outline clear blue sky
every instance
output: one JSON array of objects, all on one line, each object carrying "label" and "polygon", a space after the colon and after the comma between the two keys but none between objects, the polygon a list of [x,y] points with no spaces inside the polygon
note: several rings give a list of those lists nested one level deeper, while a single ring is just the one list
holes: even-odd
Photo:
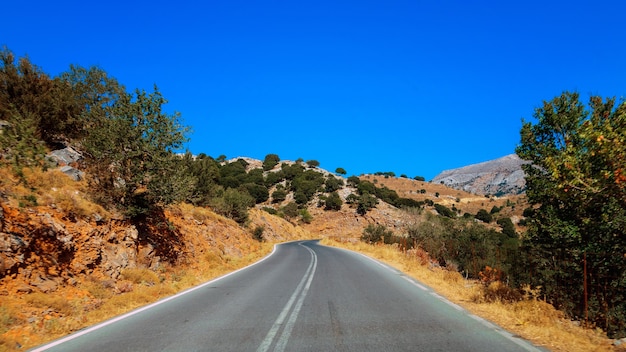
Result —
[{"label": "clear blue sky", "polygon": [[431,179],[441,171],[493,159],[515,152],[522,118],[531,119],[535,107],[567,90],[577,90],[586,101],[590,95],[626,97],[626,1],[473,1],[469,0],[391,1],[271,1],[10,1],[3,4],[0,42],[19,56],[28,55],[32,62],[53,76],[67,70],[70,64],[101,67],[128,88],[149,90],[156,84],[169,102],[165,107],[168,112],[178,111],[194,131],[187,148],[196,154],[246,156],[262,159],[269,153],[278,154],[282,160],[314,159],[331,172],[342,166],[350,175],[386,171]]}]

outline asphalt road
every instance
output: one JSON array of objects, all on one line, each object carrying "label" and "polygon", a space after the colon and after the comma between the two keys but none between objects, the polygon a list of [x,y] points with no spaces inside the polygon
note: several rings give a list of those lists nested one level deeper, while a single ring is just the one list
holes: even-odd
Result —
[{"label": "asphalt road", "polygon": [[357,253],[319,245],[315,240],[278,244],[272,254],[257,264],[153,304],[37,348],[33,351],[278,351],[542,351],[532,345],[446,301],[428,288],[397,271]]}]

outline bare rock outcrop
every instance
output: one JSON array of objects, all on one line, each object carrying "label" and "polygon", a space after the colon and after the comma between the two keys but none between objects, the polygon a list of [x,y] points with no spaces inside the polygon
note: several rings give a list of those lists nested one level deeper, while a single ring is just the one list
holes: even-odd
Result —
[{"label": "bare rock outcrop", "polygon": [[454,169],[443,171],[432,180],[433,183],[440,183],[452,188],[463,190],[475,194],[486,195],[486,194],[499,196],[520,194],[524,192],[525,188],[525,184],[524,173],[521,166],[526,162],[521,159],[515,154],[511,154],[501,158],[485,162]]},{"label": "bare rock outcrop", "polygon": [[16,209],[9,207],[0,207],[0,283],[6,278],[20,278],[22,290],[26,287],[43,292],[51,292],[56,290],[58,286],[71,283],[76,275],[90,275],[98,273],[109,278],[117,279],[124,268],[148,267],[152,264],[170,260],[165,253],[150,249],[149,233],[141,236],[136,225],[125,220],[112,220],[100,224],[83,220],[71,221],[64,219],[52,209],[41,211]]}]

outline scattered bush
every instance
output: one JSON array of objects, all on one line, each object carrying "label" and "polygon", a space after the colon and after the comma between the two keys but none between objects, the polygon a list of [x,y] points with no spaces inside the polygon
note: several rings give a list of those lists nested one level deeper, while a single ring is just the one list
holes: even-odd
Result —
[{"label": "scattered bush", "polygon": [[340,210],[343,203],[338,193],[337,192],[333,192],[326,198],[325,203],[325,210],[332,210],[336,211]]},{"label": "scattered bush", "polygon": [[265,228],[264,226],[260,225],[259,225],[255,227],[252,234],[254,239],[260,242],[263,242],[264,240],[263,235]]},{"label": "scattered bush", "polygon": [[456,217],[456,213],[450,209],[443,205],[439,204],[434,204],[435,210],[441,215],[449,218],[453,218]]},{"label": "scattered bush", "polygon": [[375,225],[369,224],[363,231],[361,238],[361,240],[371,244],[376,243],[383,241],[386,243],[389,243],[392,236],[393,232],[389,230],[383,225]]},{"label": "scattered bush", "polygon": [[489,213],[484,209],[480,209],[475,216],[475,218],[481,221],[486,223],[490,223],[492,220],[492,215]]}]

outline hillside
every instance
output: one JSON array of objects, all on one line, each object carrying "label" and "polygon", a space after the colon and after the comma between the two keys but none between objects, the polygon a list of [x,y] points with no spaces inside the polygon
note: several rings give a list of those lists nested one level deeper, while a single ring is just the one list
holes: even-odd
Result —
[{"label": "hillside", "polygon": [[[523,189],[514,156],[448,171],[445,180],[430,183],[391,177],[393,173],[345,177],[340,167],[335,174],[321,168],[316,160],[281,161],[277,154],[268,154],[263,161],[246,158],[231,158],[175,153],[185,147],[192,127],[184,125],[180,114],[162,109],[167,101],[158,90],[129,89],[100,68],[75,66],[53,78],[24,57],[18,59],[6,48],[0,58],[0,297],[0,350],[21,350],[90,325],[251,263],[270,252],[273,243],[295,239],[327,237],[408,257],[406,268],[416,266],[454,278],[456,287],[476,286],[472,301],[515,309],[511,304],[542,300],[555,303],[571,317],[590,317],[589,323],[618,338],[626,332],[626,301],[620,290],[605,290],[608,286],[623,288],[623,244],[615,240],[623,237],[626,220],[624,160],[623,130],[612,126],[624,126],[624,104],[613,114],[613,101],[593,100],[593,108],[601,107],[602,124],[581,124],[577,114],[558,116],[571,121],[584,143],[567,143],[548,158],[532,145],[544,141],[542,129],[525,124],[522,153],[548,173],[533,175],[532,208],[528,208],[524,195],[508,196]],[[581,106],[576,95],[566,94],[547,107]],[[525,236],[523,213],[531,217],[530,236]],[[547,125],[550,137],[559,137],[562,131]],[[553,175],[566,178],[552,181]]]},{"label": "hillside", "polygon": [[[84,198],[85,181],[72,179],[55,169],[41,173],[25,174],[29,180],[40,180],[35,194],[14,184],[19,184],[8,173],[2,185],[5,197],[1,205],[0,218],[0,318],[3,324],[0,333],[0,350],[18,350],[35,345],[197,284],[251,262],[268,253],[272,243],[305,238],[334,238],[342,242],[357,243],[367,225],[382,225],[400,236],[406,236],[406,227],[416,220],[425,222],[425,215],[437,213],[432,206],[425,206],[426,212],[408,212],[382,202],[362,215],[358,215],[353,205],[343,204],[340,210],[328,211],[317,205],[318,199],[310,201],[307,208],[313,218],[308,223],[299,218],[281,218],[261,209],[271,206],[281,208],[281,204],[262,203],[249,211],[249,224],[243,226],[208,209],[185,204],[172,205],[143,219],[126,220],[106,211]],[[430,200],[458,210],[459,216],[464,212],[472,213],[495,206],[502,207],[501,216],[519,216],[524,203],[523,195],[502,198],[478,196],[437,184],[407,179],[364,174],[361,179],[396,191],[400,196],[422,201]],[[358,189],[346,185],[338,191],[343,200]],[[255,231],[260,228],[264,242],[255,239]],[[248,159],[252,171],[257,162]],[[283,203],[288,205],[293,194]]]},{"label": "hillside", "polygon": [[524,173],[520,166],[525,163],[515,154],[511,154],[501,158],[462,167],[456,169],[446,170],[437,175],[432,181],[434,183],[441,183],[453,188],[463,190],[471,193],[485,195],[502,195],[519,194],[523,192],[525,187]]}]

